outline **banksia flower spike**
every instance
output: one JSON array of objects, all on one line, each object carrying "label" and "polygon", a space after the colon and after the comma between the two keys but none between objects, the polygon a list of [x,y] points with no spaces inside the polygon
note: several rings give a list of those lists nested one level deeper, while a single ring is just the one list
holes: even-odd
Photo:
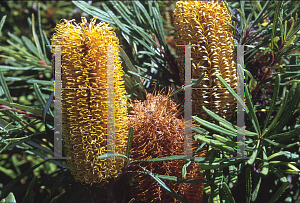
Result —
[{"label": "banksia flower spike", "polygon": [[[203,112],[202,106],[204,106],[212,111],[222,117],[230,117],[236,108],[236,103],[234,99],[227,90],[218,89],[223,86],[215,75],[220,75],[232,88],[236,87],[237,81],[234,46],[233,39],[233,33],[230,27],[226,24],[225,20],[231,23],[231,16],[227,9],[223,1],[177,1],[174,13],[175,44],[180,45],[184,45],[191,44],[192,72],[192,79],[198,79],[206,71],[206,76],[199,85],[203,89],[193,90],[192,95],[193,109],[193,114],[204,119],[208,119],[208,115]],[[177,46],[176,51],[178,57],[178,64],[182,82],[184,82],[185,68],[184,62],[185,58],[185,51],[183,46]]]},{"label": "banksia flower spike", "polygon": [[[178,112],[175,103],[168,96],[159,94],[155,95],[151,94],[147,94],[145,102],[136,101],[129,117],[129,126],[134,126],[134,131],[130,154],[130,158],[134,160],[141,159],[156,158],[177,155],[184,155],[184,119],[177,119]],[[131,173],[132,192],[134,197],[138,200],[149,202],[163,202],[168,203],[175,202],[179,202],[171,196],[153,179],[149,176],[141,173]],[[140,166],[144,167],[155,174],[174,176],[182,179],[182,168],[186,162],[181,160],[172,160],[174,161],[156,162],[141,162]],[[202,202],[203,188],[202,183],[180,183],[169,181],[164,182],[188,202],[198,203]],[[199,170],[196,163],[191,162],[187,169],[187,174],[185,178],[190,179],[202,179],[202,175]],[[193,143],[196,148],[199,143]],[[132,170],[137,170],[140,168],[136,168]]]},{"label": "banksia flower spike", "polygon": [[127,141],[127,120],[126,93],[122,78],[123,73],[121,63],[118,59],[119,42],[113,28],[104,22],[96,23],[96,18],[92,18],[90,24],[82,17],[82,22],[78,24],[73,20],[63,20],[56,26],[52,41],[52,46],[62,45],[61,51],[62,75],[62,88],[69,88],[62,91],[63,133],[65,156],[72,158],[67,160],[72,174],[75,175],[75,179],[85,184],[96,184],[102,186],[106,186],[109,181],[119,176],[123,171],[125,163],[124,159],[111,158],[109,159],[98,159],[98,156],[108,153],[107,140],[107,121],[108,117],[107,106],[107,75],[108,45],[115,45],[112,49],[114,69],[114,102],[115,134],[115,153],[121,154],[125,154]]}]

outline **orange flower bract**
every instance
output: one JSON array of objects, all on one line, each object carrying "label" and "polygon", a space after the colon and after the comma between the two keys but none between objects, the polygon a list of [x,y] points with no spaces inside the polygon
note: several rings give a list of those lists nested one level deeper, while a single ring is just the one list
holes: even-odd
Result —
[{"label": "orange flower bract", "polygon": [[[201,106],[204,106],[220,116],[226,118],[231,116],[236,108],[236,103],[234,98],[228,91],[216,89],[224,87],[215,75],[220,75],[230,86],[231,88],[235,88],[237,84],[236,66],[234,61],[235,56],[233,38],[233,32],[230,26],[226,24],[225,20],[231,23],[231,16],[223,1],[177,1],[174,13],[174,26],[175,32],[174,36],[176,45],[185,45],[189,44],[196,45],[191,47],[192,69],[192,74],[194,79],[198,79],[206,71],[206,76],[199,85],[203,89],[197,90],[193,90],[192,97],[193,101],[192,106],[193,114],[204,119],[210,118],[203,110]],[[183,46],[177,46],[176,51],[178,57],[178,64],[182,81],[184,81],[184,68],[185,52]]]},{"label": "orange flower bract", "polygon": [[115,34],[114,29],[104,22],[96,23],[96,18],[92,19],[89,24],[85,18],[82,18],[82,22],[78,24],[73,20],[63,20],[57,25],[52,39],[53,53],[55,46],[62,45],[61,51],[62,75],[62,87],[67,89],[62,91],[63,133],[63,138],[65,153],[65,157],[71,157],[71,159],[67,160],[72,174],[82,183],[89,184],[107,185],[109,181],[119,176],[123,171],[125,164],[125,160],[113,158],[109,159],[98,159],[99,156],[107,153],[107,82],[107,50],[108,45],[116,45],[113,47],[114,69],[114,99],[115,137],[115,153],[125,154],[127,141],[127,112],[124,82],[122,79],[123,74],[121,63],[118,59],[119,41]]}]

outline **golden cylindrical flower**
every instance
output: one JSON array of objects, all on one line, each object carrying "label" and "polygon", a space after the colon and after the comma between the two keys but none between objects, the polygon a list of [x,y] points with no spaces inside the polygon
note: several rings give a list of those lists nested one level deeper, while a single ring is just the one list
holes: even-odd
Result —
[{"label": "golden cylindrical flower", "polygon": [[[175,32],[174,37],[176,45],[184,45],[191,44],[192,72],[192,79],[198,79],[206,71],[206,76],[198,86],[203,89],[193,90],[192,95],[192,110],[194,115],[204,119],[210,119],[201,107],[204,106],[220,116],[226,118],[231,116],[236,108],[236,103],[234,97],[228,91],[219,88],[224,88],[216,76],[216,74],[220,75],[232,88],[236,88],[237,82],[235,59],[233,32],[230,26],[226,24],[225,20],[231,23],[231,16],[223,1],[177,1],[174,13],[174,26]],[[182,82],[184,82],[185,68],[185,50],[183,46],[177,46],[176,51],[178,58],[178,64]]]},{"label": "golden cylindrical flower", "polygon": [[[177,118],[178,112],[176,105],[169,97],[169,95],[165,95],[159,94],[155,95],[151,94],[147,94],[146,100],[142,102],[140,101],[136,101],[130,114],[129,119],[129,125],[134,127],[133,141],[131,147],[130,157],[134,160],[153,158],[157,158],[176,155],[184,155],[184,119]],[[131,179],[133,197],[138,201],[151,202],[155,202],[159,203],[164,202],[168,203],[175,202],[179,202],[166,192],[154,179],[147,175],[139,173],[131,173],[130,179]],[[198,203],[202,202],[203,188],[203,183],[181,183],[163,180],[167,185],[188,202]],[[156,162],[141,162],[140,166],[144,167],[155,174],[174,176],[182,179],[182,168],[186,162],[181,160],[172,160],[174,161]],[[185,178],[190,179],[202,179],[203,177],[199,170],[197,163],[193,162],[187,167],[187,174]],[[193,149],[199,147],[199,143],[193,142]],[[137,167],[132,169],[132,171],[141,170]],[[197,153],[199,155],[205,155]]]},{"label": "golden cylindrical flower", "polygon": [[66,157],[71,157],[67,161],[71,171],[77,180],[85,184],[95,184],[103,186],[123,172],[125,160],[116,158],[104,159],[98,159],[99,156],[107,153],[107,128],[108,122],[107,89],[108,47],[113,46],[112,52],[113,56],[114,72],[113,78],[114,86],[114,109],[113,114],[115,121],[114,125],[115,145],[115,153],[122,154],[126,154],[127,134],[128,130],[127,125],[128,121],[124,82],[122,78],[124,73],[122,69],[120,60],[118,59],[119,41],[115,34],[114,29],[104,22],[96,23],[96,18],[91,19],[89,24],[85,18],[82,18],[82,22],[77,24],[74,20],[63,20],[56,26],[52,41],[52,53],[54,53],[54,46],[62,45],[61,52],[62,87],[67,89],[62,89],[63,136],[64,148]]}]

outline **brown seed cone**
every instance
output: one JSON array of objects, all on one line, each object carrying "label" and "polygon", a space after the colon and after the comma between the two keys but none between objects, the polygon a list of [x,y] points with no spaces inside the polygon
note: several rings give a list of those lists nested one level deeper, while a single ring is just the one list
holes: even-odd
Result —
[{"label": "brown seed cone", "polygon": [[[234,98],[227,90],[220,90],[216,88],[224,87],[217,78],[216,74],[220,75],[233,89],[237,84],[236,66],[234,60],[235,56],[233,40],[233,33],[231,29],[224,21],[231,22],[231,16],[223,2],[217,1],[180,1],[176,3],[176,8],[174,12],[174,26],[175,34],[174,36],[176,45],[185,45],[189,44],[196,45],[191,47],[192,69],[192,79],[198,79],[206,71],[206,76],[198,86],[204,89],[193,90],[192,96],[193,106],[193,114],[203,119],[209,119],[208,115],[203,111],[202,106],[204,106],[220,116],[226,118],[231,116],[236,108],[236,103]],[[176,51],[178,58],[177,60],[182,83],[184,83],[185,67],[185,50],[184,46],[177,46]],[[208,88],[214,88],[213,90]]]},{"label": "brown seed cone", "polygon": [[[148,94],[146,101],[136,101],[131,112],[131,115],[129,119],[129,126],[134,126],[134,134],[131,149],[130,158],[134,160],[141,159],[156,158],[177,155],[184,155],[184,119],[180,119],[176,118],[178,112],[175,103],[170,100],[168,96]],[[168,203],[175,202],[179,202],[171,196],[152,178],[147,175],[139,173],[130,173],[133,196],[138,200],[148,202],[164,202]],[[203,183],[180,183],[169,181],[164,181],[166,184],[181,196],[188,202],[197,203],[202,202],[203,192]],[[175,161],[155,162],[141,162],[140,165],[155,174],[174,176],[182,178],[181,172],[183,165],[187,162],[179,160],[173,160]],[[203,177],[199,170],[196,163],[192,162],[187,168],[187,179],[202,179]],[[199,147],[198,143],[193,142],[193,149]],[[131,171],[140,170],[138,167],[134,168],[132,166]]]}]

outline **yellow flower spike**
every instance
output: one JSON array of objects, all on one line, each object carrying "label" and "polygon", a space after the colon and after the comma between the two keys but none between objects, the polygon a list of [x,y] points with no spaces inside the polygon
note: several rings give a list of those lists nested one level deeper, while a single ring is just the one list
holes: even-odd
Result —
[{"label": "yellow flower spike", "polygon": [[75,179],[85,184],[96,184],[100,186],[107,186],[109,181],[119,176],[123,171],[125,164],[125,160],[116,158],[104,159],[98,159],[99,156],[107,153],[107,90],[107,55],[108,45],[116,45],[113,47],[114,71],[114,98],[115,138],[115,153],[121,154],[125,154],[126,150],[128,126],[128,122],[124,82],[122,79],[123,73],[121,63],[118,59],[119,41],[115,34],[114,29],[104,22],[96,23],[95,16],[88,25],[86,18],[81,18],[82,22],[78,24],[73,20],[61,20],[55,29],[52,40],[52,53],[54,53],[54,47],[58,45],[62,45],[61,51],[62,75],[62,87],[71,89],[62,90],[63,135],[63,138],[66,157],[71,157],[68,162],[71,172],[75,177]]},{"label": "yellow flower spike", "polygon": [[[226,24],[225,21],[231,22],[231,16],[227,9],[223,1],[177,1],[174,13],[174,26],[175,32],[174,37],[176,45],[185,45],[189,44],[198,46],[192,46],[191,50],[192,66],[192,75],[193,79],[197,79],[206,71],[206,76],[198,86],[207,89],[193,90],[192,95],[192,111],[194,115],[204,119],[211,119],[203,110],[201,106],[204,106],[220,116],[226,118],[231,116],[236,108],[236,103],[234,98],[228,91],[216,89],[223,86],[217,78],[216,74],[220,75],[233,89],[237,86],[237,81],[234,46],[231,27]],[[176,52],[178,56],[178,64],[182,82],[184,82],[185,68],[185,48],[182,46],[176,46]],[[215,88],[213,90],[208,88]]]}]

